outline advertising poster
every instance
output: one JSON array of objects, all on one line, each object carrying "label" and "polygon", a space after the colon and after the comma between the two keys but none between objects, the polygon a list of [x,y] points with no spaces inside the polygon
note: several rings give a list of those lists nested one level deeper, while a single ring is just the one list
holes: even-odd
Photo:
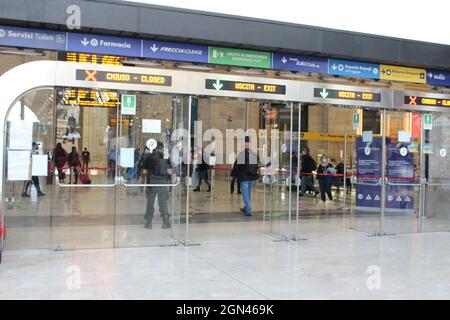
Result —
[{"label": "advertising poster", "polygon": [[[357,150],[356,173],[359,182],[374,184],[378,182],[381,175],[381,170],[382,142],[381,138],[373,138],[371,142],[364,142],[363,137],[361,136],[357,138]],[[380,186],[362,185],[356,185],[356,207],[361,208],[380,208],[381,190]]]}]

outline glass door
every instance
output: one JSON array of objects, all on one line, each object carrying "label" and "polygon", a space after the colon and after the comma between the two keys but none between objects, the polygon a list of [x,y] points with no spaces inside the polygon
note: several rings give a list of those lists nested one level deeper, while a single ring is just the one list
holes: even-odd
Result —
[{"label": "glass door", "polygon": [[450,232],[450,202],[448,196],[450,192],[450,174],[449,170],[450,144],[450,115],[446,112],[431,112],[422,115],[424,142],[422,146],[422,150],[424,162],[422,169],[423,175],[427,180],[425,195],[424,215],[422,221],[422,232],[438,231]]},{"label": "glass door", "polygon": [[50,153],[52,178],[54,182],[54,191],[51,197],[50,236],[51,247],[57,250],[80,248],[86,248],[109,247],[113,246],[116,208],[116,204],[117,166],[119,140],[117,123],[120,100],[118,92],[109,90],[74,88],[57,88],[55,104],[55,135]]},{"label": "glass door", "polygon": [[[365,110],[359,109],[355,109],[353,115],[354,134],[353,136],[352,159],[354,159],[354,167],[349,174],[350,179],[345,182],[349,182],[351,186],[350,208],[352,217],[352,228],[355,230],[365,232],[371,235],[380,235],[382,232],[382,217],[384,213],[384,204],[383,200],[385,196],[384,179],[384,168],[385,160],[383,154],[385,147],[384,138],[384,111],[377,111],[374,118],[379,120],[372,123],[366,123],[362,120]],[[346,162],[345,168],[349,167]]]},{"label": "glass door", "polygon": [[118,172],[121,186],[117,188],[116,246],[150,246],[171,245],[175,244],[175,240],[185,243],[187,239],[187,222],[185,216],[181,217],[181,212],[186,209],[186,196],[183,191],[182,174],[183,137],[186,133],[188,116],[185,112],[185,102],[183,97],[167,95],[121,92],[121,105],[119,127],[119,155]]},{"label": "glass door", "polygon": [[[264,226],[265,232],[272,234],[281,239],[288,240],[291,236],[291,222],[292,212],[295,212],[295,202],[297,187],[292,183],[293,155],[297,152],[292,150],[294,146],[293,121],[292,123],[294,109],[292,103],[285,105],[270,105],[268,109],[264,111],[264,118],[265,122],[263,139],[260,140],[261,145],[260,147],[264,155],[264,160],[263,164],[268,165],[261,169],[262,177],[262,181],[264,184]],[[279,121],[284,118],[288,121]],[[287,115],[282,118],[283,114]]]}]

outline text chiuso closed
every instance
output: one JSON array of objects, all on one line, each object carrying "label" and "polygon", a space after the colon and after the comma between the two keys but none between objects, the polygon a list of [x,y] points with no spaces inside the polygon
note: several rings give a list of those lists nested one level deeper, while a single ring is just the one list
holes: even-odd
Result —
[{"label": "text chiuso closed", "polygon": [[113,72],[92,70],[84,70],[78,69],[76,72],[76,79],[79,80],[89,81],[106,82],[114,82],[136,84],[143,84],[165,86],[171,86],[171,76],[142,74],[134,73]]}]

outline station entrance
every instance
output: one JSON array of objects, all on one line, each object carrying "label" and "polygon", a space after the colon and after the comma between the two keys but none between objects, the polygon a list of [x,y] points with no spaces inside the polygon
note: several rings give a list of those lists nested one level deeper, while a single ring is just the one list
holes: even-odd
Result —
[{"label": "station entrance", "polygon": [[[2,99],[11,106],[4,118],[5,128],[3,171],[3,216],[7,229],[6,249],[50,248],[60,250],[66,249],[129,246],[191,245],[200,243],[199,230],[208,228],[208,223],[261,221],[262,231],[284,240],[298,240],[304,231],[303,219],[313,217],[342,219],[343,226],[374,235],[436,231],[448,231],[448,216],[425,200],[438,196],[444,197],[448,181],[443,162],[447,156],[446,131],[449,117],[438,108],[431,110],[435,130],[425,129],[423,111],[405,109],[404,103],[392,107],[392,90],[342,86],[343,91],[387,94],[377,104],[315,97],[305,98],[297,93],[323,84],[278,79],[243,77],[123,67],[117,68],[56,62],[29,63],[27,74],[31,76],[21,84],[17,81],[28,66],[19,66],[16,74],[5,74],[5,81],[17,87]],[[162,187],[167,188],[170,225],[164,229],[156,201],[152,230],[144,228],[148,189],[154,187],[144,173],[143,161],[159,142],[163,145],[163,157],[172,163],[172,175]],[[250,136],[251,146],[259,155],[260,176],[252,195],[253,217],[243,217],[240,211],[242,201],[235,183],[233,195],[230,175],[236,156],[244,147],[244,136]],[[208,81],[220,76],[226,82],[270,83],[273,93],[238,92],[211,90]],[[123,83],[123,77],[102,79],[99,75],[113,74],[144,75],[158,83]],[[202,160],[208,164],[208,183],[198,185],[198,167]],[[301,163],[306,146],[316,167],[305,170]],[[324,185],[331,188],[331,196],[315,195]],[[326,155],[328,161],[323,172],[319,166]],[[81,77],[77,77],[80,70],[90,71]],[[33,187],[38,179],[41,190]],[[50,75],[41,77],[43,69]],[[84,184],[87,175],[91,181]],[[95,81],[87,78],[96,75]]]}]

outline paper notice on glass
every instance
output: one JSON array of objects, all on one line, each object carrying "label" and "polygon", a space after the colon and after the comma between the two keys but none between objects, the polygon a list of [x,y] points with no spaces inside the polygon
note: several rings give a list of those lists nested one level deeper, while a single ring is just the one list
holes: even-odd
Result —
[{"label": "paper notice on glass", "polygon": [[398,142],[401,142],[410,143],[411,139],[410,132],[408,131],[398,131]]},{"label": "paper notice on glass", "polygon": [[32,155],[32,175],[35,176],[47,176],[48,174],[48,156],[46,155]]},{"label": "paper notice on glass", "polygon": [[145,133],[161,133],[161,120],[155,119],[143,119],[142,122],[142,132]]},{"label": "paper notice on glass", "polygon": [[121,148],[120,151],[120,166],[126,168],[130,168],[134,167],[134,153],[135,149],[133,148]]},{"label": "paper notice on glass", "polygon": [[373,131],[363,131],[363,142],[371,143],[373,140]]},{"label": "paper notice on glass", "polygon": [[33,122],[22,120],[17,120],[13,121],[10,121],[9,150],[31,150],[32,144]]},{"label": "paper notice on glass", "polygon": [[8,151],[8,181],[18,181],[29,180],[30,178],[29,169],[30,171],[30,162],[31,160],[30,155],[30,151]]}]

